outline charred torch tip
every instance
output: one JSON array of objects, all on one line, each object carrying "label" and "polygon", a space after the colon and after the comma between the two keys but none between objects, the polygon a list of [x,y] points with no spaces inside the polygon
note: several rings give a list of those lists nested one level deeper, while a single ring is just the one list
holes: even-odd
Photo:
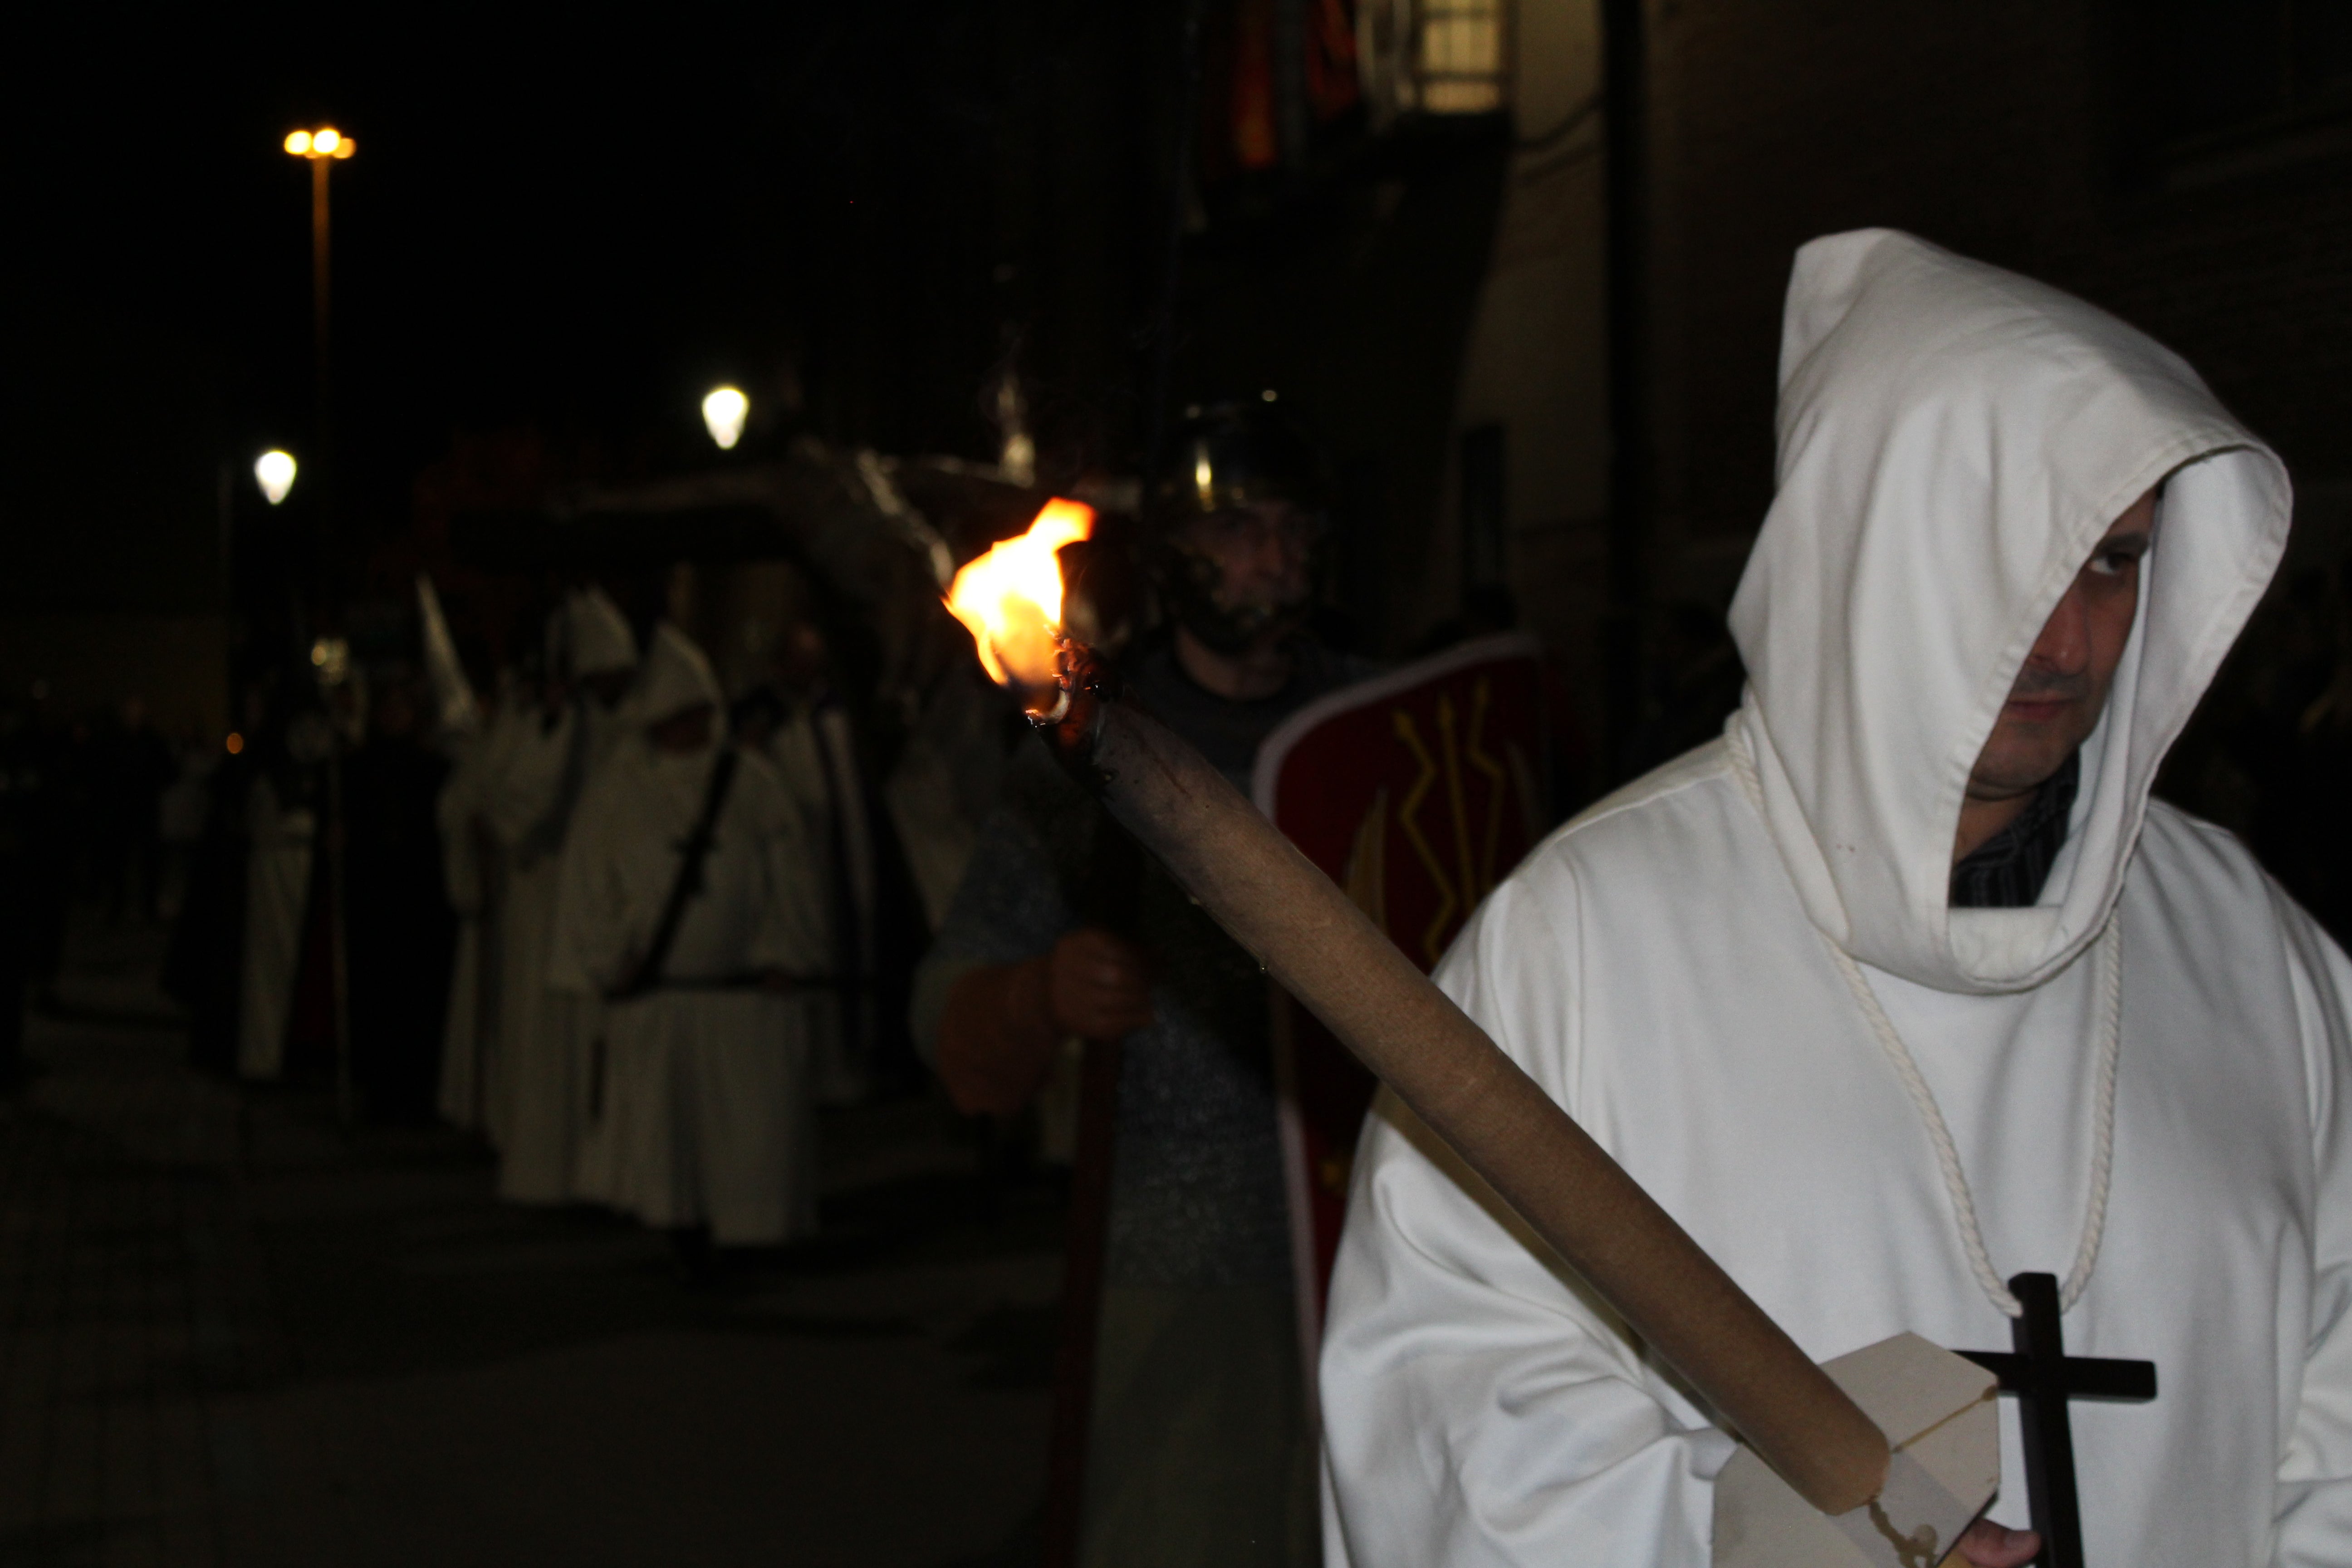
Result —
[{"label": "charred torch tip", "polygon": [[1064,695],[1082,694],[1102,700],[1118,700],[1123,687],[1116,668],[1093,647],[1062,634],[1055,638],[1055,685]]},{"label": "charred torch tip", "polygon": [[1097,729],[1105,705],[1118,701],[1123,687],[1115,668],[1092,647],[1065,637],[1056,637],[1055,672],[1049,702],[1041,691],[1038,701],[1026,708],[1031,721],[1061,763],[1091,787],[1100,784],[1094,774],[1093,756]]},{"label": "charred torch tip", "polygon": [[1025,710],[1033,725],[1043,728],[1056,725],[1068,714],[1073,700],[1071,690],[1058,684],[1051,689],[1052,700],[1050,706],[1042,709],[1034,706]]},{"label": "charred torch tip", "polygon": [[1023,706],[1034,726],[1046,729],[1059,724],[1069,713],[1076,696],[1087,690],[1087,671],[1097,662],[1091,649],[1055,629],[1054,636],[1054,672],[1050,684],[1031,689]]}]

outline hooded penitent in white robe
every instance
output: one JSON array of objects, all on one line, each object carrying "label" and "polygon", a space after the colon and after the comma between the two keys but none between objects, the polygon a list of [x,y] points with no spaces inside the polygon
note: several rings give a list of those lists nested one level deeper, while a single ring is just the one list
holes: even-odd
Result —
[{"label": "hooded penitent in white robe", "polygon": [[432,696],[436,739],[453,764],[436,805],[445,888],[457,924],[436,1092],[436,1110],[446,1121],[472,1131],[483,1128],[487,1119],[486,1070],[495,1037],[498,866],[484,853],[478,830],[480,785],[491,770],[508,726],[498,722],[513,705],[500,702],[487,717],[463,666],[430,576],[420,572],[415,582],[423,659]]},{"label": "hooded penitent in white robe", "polygon": [[[796,710],[769,738],[764,752],[799,809],[810,859],[803,873],[822,889],[835,945],[824,969],[852,981],[873,973],[877,875],[869,820],[847,715],[837,702],[826,700]],[[814,1091],[820,1104],[851,1104],[862,1099],[870,1088],[871,1068],[867,1047],[876,1028],[871,991],[853,985],[809,998]]]},{"label": "hooded penitent in white robe", "polygon": [[[757,973],[820,973],[830,962],[821,883],[809,875],[810,849],[797,806],[763,758],[740,755],[694,895],[687,903],[657,989],[604,1006],[601,1093],[581,1165],[582,1191],[661,1228],[707,1226],[718,1245],[772,1245],[815,1228],[814,1131],[810,1090],[809,1000],[746,983]],[[640,731],[625,740],[589,785],[566,847],[550,975],[553,985],[583,998],[608,995],[628,983],[650,946],[704,800],[718,746],[682,755],[659,752]],[[655,637],[636,711],[647,723],[719,698],[706,664],[680,633],[664,625]]]},{"label": "hooded penitent in white robe", "polygon": [[474,731],[451,741],[454,765],[436,805],[446,888],[458,921],[436,1102],[441,1118],[454,1126],[488,1132],[497,1142],[503,1125],[503,1108],[492,1096],[499,1033],[501,937],[503,933],[505,857],[495,842],[484,842],[488,795],[522,724],[533,717],[510,691],[491,708]]},{"label": "hooded penitent in white robe", "polygon": [[[2158,1399],[2072,1407],[2088,1558],[2143,1568],[2352,1561],[2352,1135],[2345,958],[2228,835],[2147,797],[2153,773],[2261,594],[2284,547],[2290,497],[2282,467],[2169,352],[2079,300],[1895,234],[1874,230],[1815,241],[1798,255],[1782,340],[1779,488],[1732,612],[1751,686],[1724,737],[1605,800],[1549,839],[1488,900],[1444,964],[1441,982],[1817,1360],[1909,1330],[1951,1348],[2008,1350],[2011,1327],[1973,1273],[1923,1118],[1832,953],[1850,953],[1942,1107],[1996,1274],[2070,1273],[2093,1185],[2105,926],[2119,932],[2121,1016],[2110,1201],[2088,1287],[2062,1324],[2070,1354],[2153,1360]],[[1366,1129],[1330,1304],[1320,1383],[1334,1492],[1328,1555],[1362,1568],[1392,1565],[1706,1563],[1715,1479],[1732,1444],[1608,1318],[1431,1160],[1385,1105]],[[2084,764],[2067,841],[2034,908],[1950,910],[1947,884],[1964,784],[2038,632],[2111,521],[2165,481],[2136,626]],[[2000,1522],[2029,1522],[2014,1405],[2004,1399]]]},{"label": "hooded penitent in white robe", "polygon": [[247,1079],[277,1079],[283,1071],[289,1022],[299,965],[310,889],[317,815],[307,803],[281,802],[272,778],[266,773],[254,784],[247,802],[248,854],[238,1029],[237,1072]]},{"label": "hooded penitent in white robe", "polygon": [[[627,704],[611,710],[583,689],[552,712],[536,707],[524,713],[501,747],[497,768],[481,783],[481,809],[504,858],[499,947],[499,1016],[490,1117],[500,1156],[499,1194],[515,1203],[561,1204],[579,1195],[575,1178],[593,1094],[592,1071],[600,1006],[595,997],[551,987],[548,973],[562,851],[586,784],[629,730]],[[571,596],[558,623],[562,657],[575,676],[632,668],[636,658],[634,634],[608,597],[592,588]]]}]

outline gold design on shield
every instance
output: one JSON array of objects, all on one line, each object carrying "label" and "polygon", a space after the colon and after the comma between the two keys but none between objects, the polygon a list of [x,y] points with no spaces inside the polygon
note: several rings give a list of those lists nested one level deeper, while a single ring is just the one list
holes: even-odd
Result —
[{"label": "gold design on shield", "polygon": [[1434,964],[1440,955],[1438,940],[1457,907],[1456,893],[1419,822],[1420,808],[1440,772],[1421,738],[1411,714],[1401,708],[1392,714],[1398,738],[1411,750],[1422,770],[1399,810],[1398,822],[1439,890],[1440,903],[1422,938],[1429,963]]},{"label": "gold design on shield", "polygon": [[1480,882],[1484,890],[1491,890],[1496,882],[1500,831],[1505,818],[1504,804],[1507,796],[1507,777],[1503,765],[1481,748],[1485,721],[1491,700],[1491,683],[1483,676],[1475,686],[1466,752],[1470,763],[1490,781],[1490,808],[1485,829]]},{"label": "gold design on shield", "polygon": [[[1439,893],[1438,905],[1421,938],[1428,963],[1434,964],[1443,955],[1442,943],[1457,911],[1465,914],[1496,884],[1501,831],[1514,782],[1525,794],[1524,765],[1507,743],[1514,766],[1507,768],[1485,749],[1484,738],[1492,699],[1490,681],[1482,676],[1474,686],[1467,724],[1459,727],[1451,694],[1440,695],[1435,716],[1440,749],[1433,754],[1410,712],[1401,708],[1392,711],[1392,724],[1399,741],[1412,752],[1420,771],[1397,811],[1397,822]],[[1422,821],[1422,809],[1441,777],[1445,783],[1456,868],[1452,876]],[[1369,862],[1365,851],[1368,834],[1384,840],[1380,819],[1385,816],[1386,797],[1383,790],[1360,826],[1349,865],[1349,891],[1371,913],[1357,879]],[[1470,766],[1489,782],[1488,810],[1484,825],[1475,824],[1465,790],[1462,763],[1465,756]]]}]

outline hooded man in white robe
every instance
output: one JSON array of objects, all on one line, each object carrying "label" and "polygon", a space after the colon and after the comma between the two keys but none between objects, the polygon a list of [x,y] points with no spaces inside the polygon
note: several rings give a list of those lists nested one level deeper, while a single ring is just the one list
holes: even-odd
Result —
[{"label": "hooded man in white robe", "polygon": [[237,1071],[247,1079],[276,1080],[285,1072],[289,1032],[301,967],[313,879],[313,857],[319,832],[319,773],[335,746],[331,727],[323,714],[307,708],[288,722],[282,753],[256,781],[247,797],[248,855],[238,1028]]},{"label": "hooded man in white robe", "polygon": [[549,984],[550,946],[562,853],[586,784],[628,732],[624,699],[637,669],[636,637],[618,608],[601,590],[592,587],[571,595],[559,616],[551,664],[570,677],[541,703],[525,704],[503,725],[484,774],[471,784],[478,808],[505,860],[495,880],[503,897],[498,947],[498,1037],[486,1115],[500,1155],[499,1195],[513,1203],[556,1204],[572,1200],[590,1103],[592,1058],[600,1013],[597,999]]},{"label": "hooded man in white robe", "polygon": [[505,925],[507,856],[488,827],[487,811],[506,769],[509,750],[541,714],[511,672],[479,716],[475,731],[452,744],[454,767],[436,804],[446,887],[459,924],[438,1088],[438,1113],[448,1123],[501,1141],[505,1109],[498,1077],[501,984],[505,977],[500,954]]},{"label": "hooded man in white robe", "polygon": [[856,742],[847,711],[824,679],[829,656],[820,629],[803,621],[788,631],[775,669],[774,698],[758,746],[800,808],[813,859],[805,873],[824,887],[836,948],[826,966],[848,984],[809,999],[814,1091],[821,1105],[856,1104],[873,1090],[872,1045],[877,1029],[872,992],[864,984],[876,972],[877,871]]},{"label": "hooded man in white robe", "polygon": [[[600,1106],[582,1168],[583,1192],[681,1237],[691,1263],[703,1247],[772,1246],[815,1229],[814,1131],[810,1088],[809,996],[792,984],[830,963],[824,903],[798,806],[762,756],[724,746],[722,694],[702,654],[673,626],[657,627],[632,711],[638,725],[591,782],[564,854],[550,980],[577,996],[604,999]],[[730,767],[699,863],[688,865],[720,765]]]},{"label": "hooded man in white robe", "polygon": [[471,1131],[484,1131],[488,1113],[487,1076],[494,1052],[498,1010],[499,858],[479,826],[482,786],[499,772],[503,747],[512,733],[513,692],[496,691],[486,710],[460,658],[431,577],[420,572],[416,582],[423,662],[432,696],[435,741],[452,764],[436,803],[444,889],[457,921],[436,1089],[436,1110],[445,1122]]},{"label": "hooded man in white robe", "polygon": [[[2037,1270],[2063,1278],[2068,1353],[2154,1362],[2158,1398],[2071,1408],[2087,1559],[2133,1568],[2352,1562],[2352,1132],[2345,958],[2230,836],[2148,797],[2152,778],[2281,558],[2291,503],[2283,467],[2170,352],[2080,300],[1886,230],[1819,239],[1799,252],[1783,327],[1778,489],[1732,611],[1750,686],[1723,738],[1619,792],[1552,837],[1487,900],[1443,965],[1441,982],[1817,1360],[1909,1331],[1953,1349],[2007,1350],[2006,1279]],[[1729,1437],[1557,1266],[1528,1250],[1386,1100],[1360,1150],[1320,1369],[1331,1483],[1327,1558],[1365,1568],[1392,1564],[1704,1564]],[[2004,1398],[2001,1495],[1961,1548],[1967,1562],[2015,1564],[2032,1550],[2016,1408]],[[2014,897],[1956,900],[1979,848],[2000,858],[2004,831],[2052,851],[2039,867],[2010,860]]]}]

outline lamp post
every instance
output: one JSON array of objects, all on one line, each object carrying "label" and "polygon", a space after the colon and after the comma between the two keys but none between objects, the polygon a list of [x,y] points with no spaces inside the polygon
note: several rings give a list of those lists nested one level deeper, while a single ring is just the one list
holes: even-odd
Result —
[{"label": "lamp post", "polygon": [[312,193],[312,254],[316,395],[322,451],[324,447],[329,383],[331,217],[329,172],[332,163],[353,156],[356,142],[330,125],[313,131],[297,130],[287,136],[283,144],[288,153],[307,159],[310,163]]},{"label": "lamp post", "polygon": [[[316,458],[323,478],[318,508],[315,617],[323,615],[334,579],[333,551],[334,450],[331,394],[331,239],[330,171],[332,164],[355,155],[355,142],[331,126],[290,132],[282,144],[289,154],[309,159],[311,173]],[[329,861],[330,925],[337,1097],[341,1120],[349,1127],[356,1109],[350,1027],[344,801],[340,763],[345,741],[339,733],[326,761],[327,826],[323,847]],[[341,684],[340,666],[330,670],[331,656],[341,640],[321,638],[313,646],[312,661],[322,682]]]}]

